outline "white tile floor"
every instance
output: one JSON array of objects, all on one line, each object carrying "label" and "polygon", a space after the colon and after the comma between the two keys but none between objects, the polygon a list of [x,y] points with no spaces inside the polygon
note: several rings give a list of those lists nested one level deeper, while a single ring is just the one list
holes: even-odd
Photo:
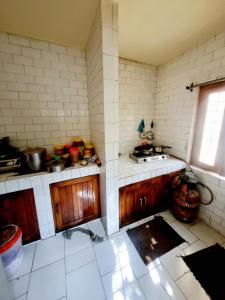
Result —
[{"label": "white tile floor", "polygon": [[[204,248],[217,242],[224,245],[225,239],[201,221],[191,225],[182,224],[173,218],[169,211],[162,214],[166,221],[187,241],[159,258],[147,267],[143,262],[124,230],[118,234],[98,244],[92,243],[87,235],[79,232],[74,233],[71,240],[65,240],[61,234],[54,237],[25,246],[23,264],[17,272],[9,281],[15,300],[105,300],[149,300],[161,300],[174,299],[179,300],[192,299],[204,300],[209,298],[179,255],[187,255]],[[100,220],[95,220],[83,226],[89,228],[98,234],[106,236]]]}]

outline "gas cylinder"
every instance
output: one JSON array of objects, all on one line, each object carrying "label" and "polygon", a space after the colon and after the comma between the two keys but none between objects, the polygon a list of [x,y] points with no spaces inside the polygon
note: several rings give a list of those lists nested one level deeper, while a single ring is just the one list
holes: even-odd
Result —
[{"label": "gas cylinder", "polygon": [[179,220],[186,223],[190,223],[194,221],[197,217],[200,204],[200,195],[198,191],[194,189],[189,189],[183,186],[183,187],[179,189],[174,191],[173,194],[172,210],[175,217]]}]

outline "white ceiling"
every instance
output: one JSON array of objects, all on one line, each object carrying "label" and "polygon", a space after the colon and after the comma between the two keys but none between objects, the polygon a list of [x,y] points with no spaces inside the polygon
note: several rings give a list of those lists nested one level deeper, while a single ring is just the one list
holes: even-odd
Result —
[{"label": "white ceiling", "polygon": [[[155,65],[159,65],[181,54],[196,45],[210,38],[215,34],[225,30],[225,0],[119,0],[119,46],[120,56],[131,59]],[[96,9],[99,0],[0,0],[0,31],[4,31],[17,34],[55,42],[60,44],[72,46],[85,47],[92,22]]]},{"label": "white ceiling", "polygon": [[90,29],[97,6],[99,0],[0,0],[0,31],[4,31],[17,34],[44,40],[55,42],[60,44],[72,46],[85,47]]},{"label": "white ceiling", "polygon": [[156,65],[162,64],[186,51],[225,29],[225,0],[119,0],[119,43],[120,55],[123,57]]}]

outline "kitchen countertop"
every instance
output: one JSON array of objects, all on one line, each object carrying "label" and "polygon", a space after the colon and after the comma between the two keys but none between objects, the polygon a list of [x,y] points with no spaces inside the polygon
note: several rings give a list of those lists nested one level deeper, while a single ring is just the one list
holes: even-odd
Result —
[{"label": "kitchen countertop", "polygon": [[141,181],[147,179],[176,171],[185,168],[185,162],[182,161],[171,157],[168,159],[148,162],[140,164],[137,163],[131,159],[126,155],[119,158],[119,187],[125,186],[129,184]]},{"label": "kitchen countertop", "polygon": [[22,175],[16,175],[17,173],[12,172],[0,174],[0,194],[3,194],[16,191],[32,188],[42,184],[49,184],[66,180],[92,175],[99,174],[99,167],[95,164],[89,164],[91,165],[85,166],[78,165],[74,167],[65,168],[63,171],[50,173],[46,171],[42,172],[26,174]]},{"label": "kitchen countertop", "polygon": [[[21,175],[14,175],[17,173],[6,173],[0,174],[0,194],[3,194],[16,191],[25,189],[32,188],[42,183],[49,184],[62,181],[85,176],[99,174],[99,167],[94,164],[93,165],[85,166],[78,165],[74,167],[67,168],[60,172],[48,173],[50,172],[43,172]],[[132,160],[127,155],[120,157],[119,162],[119,175],[118,186],[121,187],[134,183],[158,176],[176,171],[186,167],[183,161],[170,157],[169,159],[149,162],[141,164],[136,163]]]}]

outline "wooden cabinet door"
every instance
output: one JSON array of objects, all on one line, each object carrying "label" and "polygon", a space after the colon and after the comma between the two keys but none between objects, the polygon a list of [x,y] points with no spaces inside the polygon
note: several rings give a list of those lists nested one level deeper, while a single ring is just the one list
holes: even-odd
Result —
[{"label": "wooden cabinet door", "polygon": [[140,214],[140,210],[139,199],[140,199],[139,194],[139,184],[133,184],[131,185],[130,185],[120,189],[120,225],[123,226],[127,224],[129,224],[135,221],[139,218]]},{"label": "wooden cabinet door", "polygon": [[143,204],[142,207],[142,213],[143,217],[146,217],[157,212],[157,208],[160,207],[161,197],[163,184],[162,186],[162,176],[161,176],[159,177],[158,177],[143,181],[140,185],[140,197]]},{"label": "wooden cabinet door", "polygon": [[57,183],[51,185],[51,189],[52,203],[55,221],[56,231],[60,231],[78,224],[80,224],[96,218],[101,216],[100,215],[99,183],[98,176],[97,175],[93,176],[88,176],[80,178]]},{"label": "wooden cabinet door", "polygon": [[40,235],[38,222],[35,204],[33,189],[29,189],[21,191],[5,194],[0,196],[0,226],[10,224],[14,224],[19,226],[22,230],[22,238],[24,244],[30,242],[40,239]]}]

